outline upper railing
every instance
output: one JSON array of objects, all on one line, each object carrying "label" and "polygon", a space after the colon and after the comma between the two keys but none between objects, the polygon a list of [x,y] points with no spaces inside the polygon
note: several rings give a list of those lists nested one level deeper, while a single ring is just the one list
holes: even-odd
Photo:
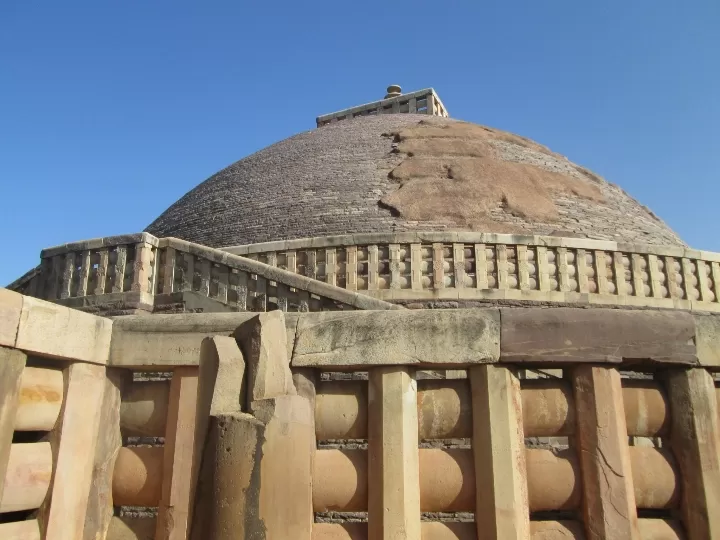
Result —
[{"label": "upper railing", "polygon": [[113,301],[119,293],[146,296],[152,304],[152,296],[189,290],[239,310],[264,311],[272,304],[285,311],[312,311],[328,309],[387,309],[386,301],[397,303],[507,300],[583,304],[623,305],[708,311],[720,311],[716,291],[720,283],[720,254],[675,247],[619,244],[615,242],[553,237],[444,232],[426,233],[368,234],[283,241],[215,249],[171,238],[160,240],[146,233],[67,244],[42,251],[42,264],[9,287],[15,290],[44,299],[73,304],[84,298],[96,303]]},{"label": "upper railing", "polygon": [[711,311],[720,311],[720,307],[715,292],[720,284],[720,254],[677,247],[621,244],[616,242],[572,238],[453,232],[427,233],[367,234],[293,240],[224,248],[228,252],[251,258],[334,285],[393,302],[510,300],[638,306]]}]

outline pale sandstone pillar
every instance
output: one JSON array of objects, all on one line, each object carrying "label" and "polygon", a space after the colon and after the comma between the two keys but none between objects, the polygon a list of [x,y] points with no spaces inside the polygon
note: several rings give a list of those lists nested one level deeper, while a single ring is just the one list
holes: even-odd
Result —
[{"label": "pale sandstone pillar", "polygon": [[265,436],[261,446],[262,456],[259,483],[259,513],[265,527],[267,540],[283,540],[287,539],[310,540],[313,520],[312,495],[312,449],[315,439],[313,414],[308,400],[298,395],[287,395],[253,402],[252,406],[256,418],[265,424]]},{"label": "pale sandstone pillar", "polygon": [[198,367],[178,367],[174,371],[170,389],[162,474],[162,493],[158,511],[156,530],[156,540],[185,540],[189,530],[194,490],[193,479],[195,478],[194,469],[196,463],[195,450],[195,438],[198,384]]},{"label": "pale sandstone pillar", "polygon": [[17,350],[0,347],[0,500],[3,495],[6,472],[10,456],[14,428],[18,407],[22,375],[26,361],[25,354]]},{"label": "pale sandstone pillar", "polygon": [[[45,540],[76,540],[82,537],[93,476],[93,458],[97,445],[99,424],[102,414],[106,380],[106,369],[104,365],[87,364],[78,362],[70,365],[65,371],[65,395],[61,419],[52,434],[54,460],[53,465],[54,469],[51,493],[41,508],[38,517]],[[80,455],[85,459],[77,459]]]},{"label": "pale sandstone pillar", "polygon": [[583,365],[574,368],[572,376],[576,409],[576,421],[577,449],[581,465],[583,479],[585,528],[588,540],[613,540],[619,538],[640,539],[629,453],[627,430],[623,402],[620,374],[614,367]]},{"label": "pale sandstone pillar", "polygon": [[671,410],[670,442],[682,474],[682,503],[685,525],[690,538],[716,539],[720,538],[720,458],[720,428],[718,420],[718,406],[713,379],[710,373],[702,368],[670,372],[667,379],[667,387]]},{"label": "pale sandstone pillar", "polygon": [[262,448],[265,437],[265,425],[247,413],[236,412],[210,417],[207,440],[203,457],[203,463],[196,497],[191,540],[202,540],[209,538],[216,540],[231,540],[249,538],[264,538],[267,529],[260,515],[260,491],[266,487],[261,484],[261,470]]},{"label": "pale sandstone pillar", "polygon": [[95,453],[86,456],[93,459],[93,473],[84,526],[83,540],[103,540],[106,536],[113,513],[112,484],[114,466],[117,456],[122,445],[122,439],[120,431],[120,406],[122,386],[128,373],[123,370],[107,368],[104,392],[102,401]]},{"label": "pale sandstone pillar", "polygon": [[476,494],[476,522],[478,537],[496,540],[526,540],[529,536],[529,513],[524,440],[519,380],[509,368],[492,365],[480,365],[469,370],[472,392],[473,414],[473,447],[475,462]]},{"label": "pale sandstone pillar", "polygon": [[376,367],[370,371],[369,388],[369,526],[369,537],[378,540],[412,540],[420,538],[420,498],[417,399],[417,386],[414,374],[407,367]]}]

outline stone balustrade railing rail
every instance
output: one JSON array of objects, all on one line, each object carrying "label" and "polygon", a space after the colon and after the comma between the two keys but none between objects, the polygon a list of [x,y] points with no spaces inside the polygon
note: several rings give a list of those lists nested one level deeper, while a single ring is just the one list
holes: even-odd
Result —
[{"label": "stone balustrade railing rail", "polygon": [[364,309],[387,309],[386,302],[401,303],[437,301],[488,301],[505,300],[652,307],[707,311],[720,311],[716,290],[720,283],[720,254],[676,247],[619,244],[615,242],[572,238],[445,232],[433,233],[365,234],[283,241],[215,249],[175,239],[158,239],[146,233],[97,239],[50,248],[41,252],[42,264],[9,287],[46,300],[61,301],[131,292],[149,296],[190,290],[240,310],[264,310],[274,301],[281,310],[300,311],[329,309],[331,304]]}]

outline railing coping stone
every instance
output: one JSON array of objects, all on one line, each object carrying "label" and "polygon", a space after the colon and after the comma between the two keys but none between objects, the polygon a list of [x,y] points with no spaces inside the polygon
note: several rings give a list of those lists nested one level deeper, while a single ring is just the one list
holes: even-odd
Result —
[{"label": "railing coping stone", "polygon": [[58,245],[42,250],[41,254],[41,258],[48,258],[70,252],[99,249],[107,247],[111,247],[120,245],[135,244],[143,242],[149,244],[154,247],[158,246],[158,238],[146,232],[98,238],[88,240]]}]

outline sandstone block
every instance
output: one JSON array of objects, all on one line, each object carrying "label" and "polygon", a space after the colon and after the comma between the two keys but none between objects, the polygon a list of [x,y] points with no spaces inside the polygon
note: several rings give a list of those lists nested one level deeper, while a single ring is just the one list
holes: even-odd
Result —
[{"label": "sandstone block", "polygon": [[312,540],[368,540],[367,523],[314,523],[312,531]]},{"label": "sandstone block", "polygon": [[521,397],[519,381],[514,373],[508,368],[496,365],[475,366],[469,370],[472,392],[473,416],[473,435],[472,444],[475,461],[476,509],[477,536],[495,540],[523,540],[529,537],[529,512]]},{"label": "sandstone block", "polygon": [[199,391],[199,395],[201,416],[213,416],[225,413],[240,412],[241,404],[245,404],[245,397],[243,393],[243,378],[245,370],[245,361],[235,339],[231,337],[221,336],[213,336],[203,340],[201,347]]},{"label": "sandstone block", "polygon": [[103,318],[31,297],[25,296],[23,300],[23,306],[17,336],[16,347],[39,355],[57,358],[64,358],[105,365],[108,361],[113,322],[109,319]]},{"label": "sandstone block", "polygon": [[260,314],[238,328],[235,334],[246,361],[248,372],[248,394],[247,398],[250,403],[280,396],[297,394],[293,383],[289,357],[287,353],[287,337],[284,314],[280,310]]},{"label": "sandstone block", "polygon": [[530,538],[533,540],[584,540],[585,536],[582,524],[577,521],[566,521],[530,521]]},{"label": "sandstone block", "polygon": [[321,449],[316,452],[312,479],[313,501],[313,508],[315,512],[337,511],[342,512],[363,512],[368,510],[368,459],[366,450],[349,450]]},{"label": "sandstone block", "polygon": [[97,439],[93,461],[92,481],[89,494],[84,526],[83,538],[87,540],[105,539],[114,512],[112,494],[112,483],[114,467],[117,456],[122,445],[122,439],[120,431],[120,412],[121,388],[123,381],[123,373],[108,370],[100,414],[100,418]]},{"label": "sandstone block", "polygon": [[12,512],[39,508],[44,501],[50,485],[53,470],[52,451],[49,442],[39,443],[20,443],[12,444],[5,476],[5,486],[0,503],[0,513]]},{"label": "sandstone block", "polygon": [[622,538],[639,539],[636,506],[633,485],[620,375],[615,368],[595,366],[577,366],[573,372],[574,395],[576,407],[576,423],[577,449],[582,471],[584,495],[584,508],[586,531],[589,540]]},{"label": "sandstone block", "polygon": [[125,385],[120,406],[120,424],[124,436],[138,436],[161,437],[165,436],[170,387],[169,381],[140,381],[134,382],[130,381]]},{"label": "sandstone block", "polygon": [[281,540],[289,538],[306,540],[310,538],[313,519],[312,500],[312,456],[315,440],[313,413],[308,400],[295,394],[252,402],[252,408],[257,419],[265,424],[265,436],[261,448],[262,454],[260,481],[259,515],[264,524],[268,540]]},{"label": "sandstone block", "polygon": [[260,513],[260,494],[265,485],[261,483],[261,462],[265,437],[265,425],[249,414],[237,412],[211,417],[196,498],[191,536],[192,540],[202,540],[209,538],[216,540],[234,540],[238,538],[266,538],[267,528]]},{"label": "sandstone block", "polygon": [[631,311],[603,309],[556,308],[552,309],[534,308],[514,309],[505,307],[502,311],[501,361],[512,362],[535,362],[540,363],[573,362],[619,363],[624,359],[687,364],[697,364],[696,348],[694,343],[695,324],[690,313],[678,311]]},{"label": "sandstone block", "polygon": [[710,367],[720,367],[720,316],[707,314],[695,314],[697,354],[700,365]]},{"label": "sandstone block", "polygon": [[160,500],[162,485],[162,478],[161,473],[163,465],[163,447],[121,447],[119,451],[114,465],[112,483],[112,499],[115,506],[142,506],[153,507],[157,506]]},{"label": "sandstone block", "polygon": [[0,523],[0,537],[4,540],[41,540],[39,525],[36,519],[23,521],[6,523]]},{"label": "sandstone block", "polygon": [[154,540],[156,518],[142,518],[112,517],[107,535],[107,540]]},{"label": "sandstone block", "polygon": [[315,419],[316,433],[318,440],[336,439],[364,439],[368,437],[367,383],[363,381],[320,381],[317,386],[318,391],[315,400]]},{"label": "sandstone block", "polygon": [[425,379],[418,382],[418,405],[419,439],[441,439],[464,438],[472,437],[472,407],[469,381],[467,379],[439,380]]},{"label": "sandstone block", "polygon": [[369,489],[368,524],[369,536],[375,539],[420,538],[420,495],[417,402],[417,386],[414,374],[407,367],[391,366],[374,368],[370,371],[369,390]]},{"label": "sandstone block", "polygon": [[409,310],[366,312],[321,312],[304,315],[299,320],[292,360],[293,366],[336,366],[342,368],[402,364],[429,365],[463,365],[492,362],[499,358],[499,311],[495,309],[475,309],[471,310]]},{"label": "sandstone block", "polygon": [[61,370],[54,369],[26,367],[22,372],[21,385],[15,422],[15,431],[48,431],[52,430],[59,416],[63,400],[64,388],[63,374]]},{"label": "sandstone block", "polygon": [[10,457],[14,428],[20,399],[22,375],[24,371],[26,360],[25,354],[20,351],[3,347],[0,347],[0,501],[3,496],[6,471]]},{"label": "sandstone block", "polygon": [[469,522],[424,522],[421,524],[422,540],[475,540],[478,538],[475,523]]},{"label": "sandstone block", "polygon": [[23,299],[23,295],[4,288],[0,288],[0,346],[15,347],[22,309]]},{"label": "sandstone block", "polygon": [[420,504],[422,512],[473,512],[475,508],[475,480],[473,454],[471,450],[463,449],[423,449],[419,451]]}]

